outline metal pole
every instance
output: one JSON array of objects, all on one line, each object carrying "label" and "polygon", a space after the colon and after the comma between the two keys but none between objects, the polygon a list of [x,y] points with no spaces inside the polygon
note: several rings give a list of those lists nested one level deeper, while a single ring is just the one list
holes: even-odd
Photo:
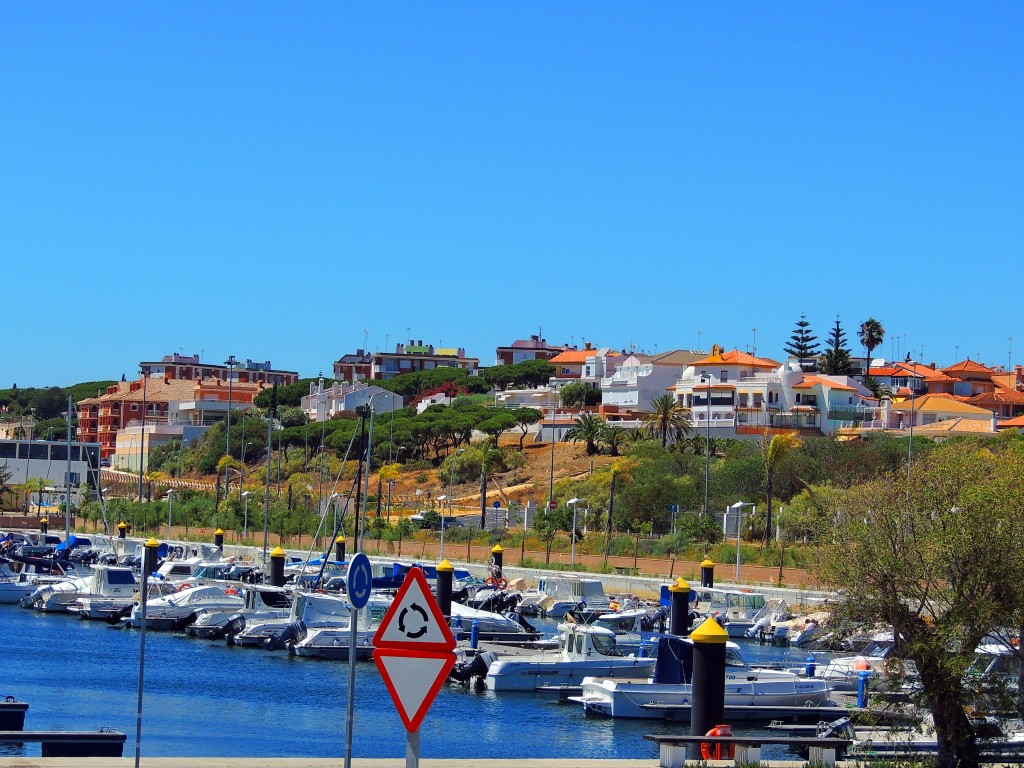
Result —
[{"label": "metal pole", "polygon": [[65,521],[65,542],[67,543],[70,538],[70,520],[71,498],[71,449],[72,443],[71,420],[71,414],[72,400],[69,394],[67,401],[66,423],[67,431],[67,456],[66,501],[64,513]]},{"label": "metal pole", "polygon": [[371,396],[368,402],[370,413],[368,436],[366,451],[365,483],[363,488],[362,513],[360,516],[359,535],[359,542],[358,551],[363,552],[365,533],[365,523],[367,511],[367,505],[371,459],[372,455],[372,441],[374,417],[373,400],[375,396]]},{"label": "metal pole", "polygon": [[551,446],[550,468],[549,481],[548,511],[550,511],[553,500],[553,481],[555,458],[555,420],[556,414],[554,405],[552,405],[552,423]]},{"label": "metal pole", "polygon": [[576,541],[577,514],[578,502],[573,504],[573,512],[571,538],[571,565],[575,565]]},{"label": "metal pole", "polygon": [[142,368],[143,384],[143,396],[140,439],[139,467],[138,486],[138,500],[141,505],[143,498],[143,459],[145,451],[145,432],[146,420],[147,398],[147,383],[149,370],[146,366]]},{"label": "metal pole", "polygon": [[233,369],[237,362],[232,354],[225,363],[229,369],[228,379],[229,391],[229,396],[227,412],[226,450],[226,455],[230,455],[230,435],[231,423],[232,401]]},{"label": "metal pole", "polygon": [[707,388],[706,389],[706,448],[705,475],[704,510],[705,517],[710,515],[709,502],[709,475],[711,446],[710,439],[710,433],[711,407],[710,403],[711,389],[711,380],[709,375],[706,379]]},{"label": "metal pole", "polygon": [[272,432],[275,413],[273,409],[268,420],[267,466],[266,473],[264,511],[263,549],[264,555],[264,563],[267,563],[268,536],[269,530],[269,509],[270,487],[271,456],[272,448]]},{"label": "metal pole", "polygon": [[144,668],[147,608],[148,575],[146,566],[149,561],[148,556],[144,555],[140,598],[141,609],[140,622],[140,647],[137,701],[135,759],[134,764],[135,768],[139,768],[141,755],[142,715],[143,706]]},{"label": "metal pole", "polygon": [[352,736],[354,728],[354,703],[355,681],[355,652],[357,640],[357,612],[353,611],[350,615],[349,652],[348,667],[348,688],[346,706],[346,722],[345,739],[344,768],[351,768],[352,756]]},{"label": "metal pole", "polygon": [[167,493],[168,503],[168,539],[171,539],[172,522],[173,500],[175,493],[174,489],[169,489]]}]

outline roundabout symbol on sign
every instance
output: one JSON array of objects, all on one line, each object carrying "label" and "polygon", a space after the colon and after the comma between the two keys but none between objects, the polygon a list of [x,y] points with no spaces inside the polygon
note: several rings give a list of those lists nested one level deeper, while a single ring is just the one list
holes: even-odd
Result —
[{"label": "roundabout symbol on sign", "polygon": [[[428,627],[428,616],[426,611],[418,603],[413,603],[402,610],[398,618],[398,630],[411,640],[419,638],[426,634]],[[418,625],[416,629],[406,625],[406,617],[409,615],[410,611],[419,615],[419,621],[414,623]]]}]

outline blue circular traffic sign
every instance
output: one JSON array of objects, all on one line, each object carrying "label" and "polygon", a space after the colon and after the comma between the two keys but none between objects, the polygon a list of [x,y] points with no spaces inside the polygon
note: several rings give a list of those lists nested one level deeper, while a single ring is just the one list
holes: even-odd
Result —
[{"label": "blue circular traffic sign", "polygon": [[356,553],[350,560],[346,577],[346,587],[348,596],[352,606],[358,610],[364,608],[369,599],[372,585],[372,566],[367,556],[362,553]]},{"label": "blue circular traffic sign", "polygon": [[493,507],[496,509],[500,508],[501,506],[501,502],[499,501],[494,501],[493,503]]}]

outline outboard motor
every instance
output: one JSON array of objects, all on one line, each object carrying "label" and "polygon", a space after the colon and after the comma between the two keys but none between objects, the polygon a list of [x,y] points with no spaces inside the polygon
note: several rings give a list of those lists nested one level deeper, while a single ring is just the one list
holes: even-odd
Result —
[{"label": "outboard motor", "polygon": [[221,634],[229,638],[233,637],[245,629],[246,625],[246,621],[244,615],[240,613],[230,616],[225,624],[222,628]]},{"label": "outboard motor", "polygon": [[268,636],[264,642],[264,648],[271,651],[278,650],[305,638],[307,632],[305,624],[301,621],[297,621],[289,624],[277,635]]},{"label": "outboard motor", "polygon": [[449,679],[453,680],[467,686],[473,684],[478,690],[484,688],[484,680],[490,665],[498,658],[495,653],[488,651],[476,655],[466,661],[456,663],[449,674]]},{"label": "outboard motor", "polygon": [[193,611],[187,615],[176,620],[172,624],[172,629],[176,631],[183,629],[191,624],[196,620],[198,616],[197,612]]},{"label": "outboard motor", "polygon": [[123,607],[106,618],[106,620],[109,624],[114,625],[118,624],[121,620],[129,616],[135,604],[130,604]]}]

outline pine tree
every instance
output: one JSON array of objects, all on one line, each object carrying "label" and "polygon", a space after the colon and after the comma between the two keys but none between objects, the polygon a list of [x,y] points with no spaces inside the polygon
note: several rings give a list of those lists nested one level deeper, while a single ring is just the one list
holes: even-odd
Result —
[{"label": "pine tree", "polygon": [[827,375],[850,375],[853,371],[853,366],[851,352],[846,345],[846,336],[837,317],[834,328],[830,332],[827,349],[822,357],[820,371]]},{"label": "pine tree", "polygon": [[802,369],[807,370],[815,370],[815,361],[820,345],[815,343],[817,338],[810,330],[810,324],[803,312],[796,324],[790,343],[783,350],[789,355],[796,358]]}]

